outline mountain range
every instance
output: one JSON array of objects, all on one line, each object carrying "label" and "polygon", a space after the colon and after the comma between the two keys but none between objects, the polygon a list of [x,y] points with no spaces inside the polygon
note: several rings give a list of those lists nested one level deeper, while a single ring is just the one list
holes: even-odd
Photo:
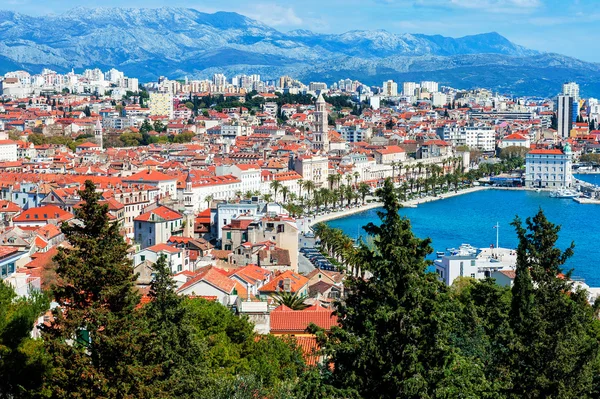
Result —
[{"label": "mountain range", "polygon": [[455,38],[437,35],[397,34],[381,30],[355,30],[339,34],[322,34],[304,30],[282,32],[243,15],[229,12],[203,13],[191,8],[76,8],[59,15],[32,16],[0,10],[0,74],[19,68],[38,74],[44,66],[61,72],[98,67],[104,69],[116,68],[143,81],[153,80],[162,75],[172,78],[191,77],[210,77],[214,72],[228,75],[258,73],[264,79],[273,79],[285,74],[306,81],[324,81],[330,83],[343,78],[357,79],[366,84],[381,85],[384,80],[407,81],[434,80],[446,85],[464,89],[484,87],[507,94],[545,96],[556,95],[564,81],[573,80],[581,84],[582,95],[600,96],[600,64],[586,62],[558,54],[538,52],[515,44],[496,32]]}]

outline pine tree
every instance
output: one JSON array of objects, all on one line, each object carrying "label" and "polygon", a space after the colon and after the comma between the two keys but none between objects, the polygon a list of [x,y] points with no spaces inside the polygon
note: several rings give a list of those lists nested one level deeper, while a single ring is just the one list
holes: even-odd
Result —
[{"label": "pine tree", "polygon": [[198,393],[203,389],[206,371],[202,342],[194,338],[188,320],[187,309],[184,305],[184,297],[178,296],[175,292],[175,284],[165,257],[161,256],[153,266],[154,276],[150,290],[150,302],[144,306],[143,310],[150,334],[149,342],[144,347],[145,363],[160,365],[160,373],[153,381],[156,388],[174,398],[191,398],[198,397]]},{"label": "pine tree", "polygon": [[109,222],[106,206],[98,203],[100,197],[91,181],[86,181],[84,190],[80,191],[82,206],[75,211],[78,222],[70,224],[63,223],[62,230],[72,248],[60,250],[56,257],[58,282],[53,291],[54,297],[59,306],[53,312],[54,319],[43,331],[44,344],[51,358],[52,371],[45,387],[52,390],[54,398],[135,398],[154,397],[151,381],[157,371],[157,366],[142,364],[140,360],[144,348],[139,344],[145,335],[142,321],[136,308],[139,303],[139,295],[133,289],[134,276],[130,262],[127,258],[127,245],[119,233],[119,224]]},{"label": "pine tree", "polygon": [[479,366],[450,346],[450,333],[454,317],[450,304],[448,290],[432,273],[425,273],[430,263],[424,258],[432,252],[429,239],[421,240],[412,233],[409,221],[399,215],[400,205],[392,183],[388,178],[379,193],[385,209],[378,213],[382,222],[380,226],[371,223],[364,227],[368,234],[374,238],[374,248],[362,247],[359,253],[361,268],[373,274],[368,280],[361,278],[349,278],[348,288],[350,293],[344,302],[338,304],[337,314],[340,320],[341,328],[333,330],[331,339],[327,341],[326,351],[334,368],[332,383],[339,388],[356,389],[363,398],[386,398],[481,397],[488,388]]}]

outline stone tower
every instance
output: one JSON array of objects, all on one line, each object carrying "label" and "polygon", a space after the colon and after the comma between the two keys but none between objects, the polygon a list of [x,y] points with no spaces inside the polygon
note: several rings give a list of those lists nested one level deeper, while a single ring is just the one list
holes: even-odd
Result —
[{"label": "stone tower", "polygon": [[94,136],[96,140],[96,144],[98,144],[102,149],[103,147],[103,129],[100,121],[99,118],[96,122],[94,130]]},{"label": "stone tower", "polygon": [[189,237],[193,238],[194,236],[195,216],[193,202],[193,197],[192,180],[189,171],[186,180],[186,185],[184,193],[183,191],[184,207],[185,208],[184,215],[184,221],[185,225],[183,233],[183,237]]},{"label": "stone tower", "polygon": [[324,99],[322,94],[320,94],[316,102],[316,108],[314,113],[315,121],[314,129],[313,134],[313,149],[322,151],[326,154],[329,150],[328,125],[328,115],[326,107],[326,103]]}]

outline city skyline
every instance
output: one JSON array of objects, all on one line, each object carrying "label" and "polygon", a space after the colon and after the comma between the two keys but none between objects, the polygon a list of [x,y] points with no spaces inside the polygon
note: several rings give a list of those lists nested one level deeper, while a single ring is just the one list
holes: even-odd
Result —
[{"label": "city skyline", "polygon": [[[600,13],[588,12],[594,5],[593,0],[570,0],[561,2],[557,0],[370,0],[366,2],[333,0],[325,3],[308,0],[303,2],[291,1],[284,6],[271,2],[260,2],[249,5],[238,0],[222,3],[210,0],[201,4],[194,2],[154,0],[144,1],[134,0],[124,3],[119,0],[106,0],[102,7],[143,7],[152,8],[165,6],[194,8],[202,12],[234,11],[260,21],[281,31],[307,29],[323,33],[339,33],[352,30],[368,30],[381,29],[395,33],[413,33],[434,34],[455,37],[495,31],[517,44],[540,51],[558,53],[588,61],[600,62],[600,46],[588,32],[600,18]],[[30,0],[20,1],[9,1],[3,5],[3,9],[34,15],[60,14],[75,6],[94,7],[97,3],[89,1],[48,1],[42,6]]]}]

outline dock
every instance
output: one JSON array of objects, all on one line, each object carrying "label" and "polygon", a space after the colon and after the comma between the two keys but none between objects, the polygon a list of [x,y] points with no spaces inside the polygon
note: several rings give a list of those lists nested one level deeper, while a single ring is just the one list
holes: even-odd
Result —
[{"label": "dock", "polygon": [[577,197],[579,198],[573,198],[573,200],[581,204],[595,204],[600,205],[600,199],[594,199],[582,197]]}]

